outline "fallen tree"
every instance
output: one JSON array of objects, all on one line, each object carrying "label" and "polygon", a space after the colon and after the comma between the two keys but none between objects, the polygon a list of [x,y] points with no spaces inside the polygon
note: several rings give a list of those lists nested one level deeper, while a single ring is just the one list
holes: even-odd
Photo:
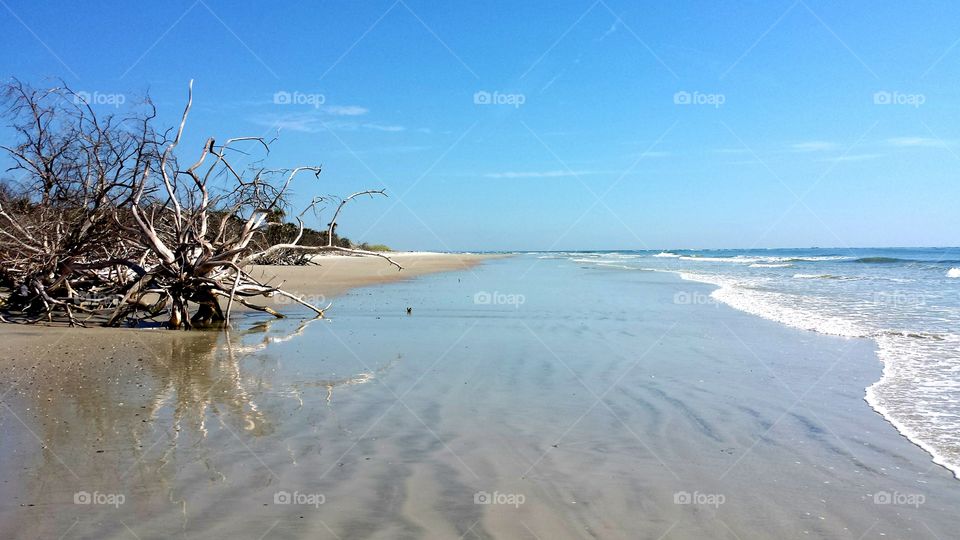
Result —
[{"label": "fallen tree", "polygon": [[[261,137],[237,137],[219,143],[212,137],[205,142],[196,160],[183,167],[176,157],[192,105],[192,80],[178,128],[160,134],[151,127],[157,114],[148,100],[142,111],[123,117],[98,118],[91,107],[67,87],[39,92],[15,81],[4,93],[18,143],[2,147],[14,163],[8,172],[21,174],[19,181],[6,183],[0,193],[0,281],[11,291],[4,310],[29,323],[64,316],[71,326],[95,320],[111,326],[157,320],[174,329],[221,323],[228,324],[235,303],[279,317],[280,313],[253,299],[284,296],[323,317],[325,307],[314,305],[275,285],[255,279],[248,271],[251,264],[324,252],[381,257],[398,269],[402,267],[383,253],[336,245],[334,230],[341,211],[349,202],[362,196],[386,196],[384,190],[366,190],[343,198],[318,196],[296,218],[294,238],[270,232],[290,225],[281,221],[288,211],[291,186],[299,177],[320,177],[320,165],[280,169],[252,168],[240,171],[232,162],[238,144],[247,143],[269,153],[271,142]],[[303,245],[305,212],[333,208],[324,245]]]}]

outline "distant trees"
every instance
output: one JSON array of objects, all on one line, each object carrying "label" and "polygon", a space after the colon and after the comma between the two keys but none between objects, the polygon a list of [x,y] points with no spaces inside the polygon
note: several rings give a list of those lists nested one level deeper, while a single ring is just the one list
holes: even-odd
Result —
[{"label": "distant trees", "polygon": [[[192,80],[186,106],[176,130],[155,130],[156,111],[149,101],[130,114],[98,116],[82,98],[66,87],[38,91],[16,81],[5,88],[3,98],[16,141],[3,148],[13,165],[7,170],[16,176],[0,184],[0,283],[11,290],[4,309],[30,323],[63,315],[71,325],[93,320],[110,325],[160,318],[172,329],[229,321],[234,302],[279,316],[273,309],[250,302],[255,297],[285,296],[322,316],[323,310],[279,288],[256,280],[246,270],[254,262],[302,263],[308,253],[329,252],[378,256],[401,268],[384,253],[353,246],[334,232],[341,209],[355,197],[386,195],[380,190],[363,191],[345,198],[317,197],[288,224],[290,185],[304,175],[319,177],[320,166],[239,170],[231,163],[238,143],[245,142],[269,152],[270,142],[258,137],[238,137],[219,142],[208,138],[194,161],[180,163],[177,153],[192,104]],[[336,208],[326,232],[304,228],[302,215],[327,207]]]}]

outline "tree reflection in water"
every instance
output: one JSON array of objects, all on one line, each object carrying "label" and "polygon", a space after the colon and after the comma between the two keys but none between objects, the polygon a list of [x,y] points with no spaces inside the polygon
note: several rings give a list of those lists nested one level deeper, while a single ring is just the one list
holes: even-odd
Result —
[{"label": "tree reflection in water", "polygon": [[[290,420],[300,431],[303,419],[293,421],[311,388],[324,389],[326,394],[311,396],[309,404],[322,406],[335,416],[331,406],[334,389],[369,382],[396,363],[395,359],[372,370],[363,370],[346,377],[324,377],[320,373],[292,378],[272,346],[301,338],[315,320],[301,321],[291,330],[291,320],[261,322],[240,330],[166,333],[135,331],[108,334],[90,350],[74,350],[78,357],[42,363],[9,402],[12,410],[19,411],[30,430],[5,430],[7,448],[16,448],[9,460],[18,477],[7,486],[19,501],[40,500],[65,502],[63,520],[80,510],[89,515],[90,509],[70,504],[74,492],[126,493],[131,504],[126,510],[168,507],[172,503],[187,525],[187,493],[205,483],[222,484],[233,473],[232,483],[269,481],[269,475],[261,469],[262,480],[236,478],[238,463],[253,463],[254,468],[280,458],[276,451],[290,434],[278,432],[281,421]],[[38,533],[51,523],[38,511],[20,523]],[[337,352],[324,351],[324,358],[336,362]],[[305,346],[309,355],[317,354],[313,347]],[[306,359],[306,365],[325,366]],[[291,397],[299,404],[291,408]]]}]

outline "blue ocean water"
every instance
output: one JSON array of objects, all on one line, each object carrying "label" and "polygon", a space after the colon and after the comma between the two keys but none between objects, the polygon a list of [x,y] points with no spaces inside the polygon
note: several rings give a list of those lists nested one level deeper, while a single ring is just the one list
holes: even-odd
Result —
[{"label": "blue ocean water", "polygon": [[566,252],[537,253],[538,258],[562,258],[581,264],[614,270],[672,272],[687,280],[709,283],[718,287],[709,297],[683,293],[673,300],[679,303],[703,303],[720,302],[749,313],[801,329],[846,337],[874,339],[884,368],[882,378],[864,391],[867,402],[878,412],[886,417],[901,433],[933,455],[936,462],[950,469],[960,478],[960,248],[810,249],[699,250]]}]

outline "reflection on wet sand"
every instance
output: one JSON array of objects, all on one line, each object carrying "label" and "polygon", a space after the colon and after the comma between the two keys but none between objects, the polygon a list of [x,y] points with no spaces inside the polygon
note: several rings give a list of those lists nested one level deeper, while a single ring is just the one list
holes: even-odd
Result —
[{"label": "reflection on wet sand", "polygon": [[[277,359],[263,352],[271,345],[297,339],[311,321],[304,321],[291,330],[287,324],[277,330],[267,321],[239,331],[179,333],[173,336],[142,332],[124,334],[125,342],[108,346],[109,340],[82,340],[80,344],[59,343],[36,364],[21,358],[0,390],[6,394],[0,412],[4,457],[0,537],[59,537],[68,527],[77,527],[102,512],[119,509],[70,504],[78,493],[119,494],[124,500],[123,512],[156,514],[158,508],[175,509],[187,530],[189,485],[197,479],[218,484],[229,483],[230,449],[245,448],[256,439],[272,436],[283,419],[285,396],[296,394],[302,408],[305,388],[325,388],[328,407],[335,387],[365,383],[390,366],[340,378],[316,378],[294,384],[277,377]],[[58,508],[55,518],[41,508]],[[265,407],[260,402],[272,398],[272,404]]]},{"label": "reflection on wet sand", "polygon": [[351,377],[332,379],[325,379],[314,381],[305,382],[291,386],[291,392],[296,396],[299,401],[301,406],[303,405],[302,394],[302,389],[321,387],[327,389],[326,403],[328,406],[332,405],[333,396],[333,392],[335,388],[343,386],[350,386],[368,383],[374,380],[402,359],[402,355],[398,354],[395,359],[380,367],[371,371],[365,371]]}]

